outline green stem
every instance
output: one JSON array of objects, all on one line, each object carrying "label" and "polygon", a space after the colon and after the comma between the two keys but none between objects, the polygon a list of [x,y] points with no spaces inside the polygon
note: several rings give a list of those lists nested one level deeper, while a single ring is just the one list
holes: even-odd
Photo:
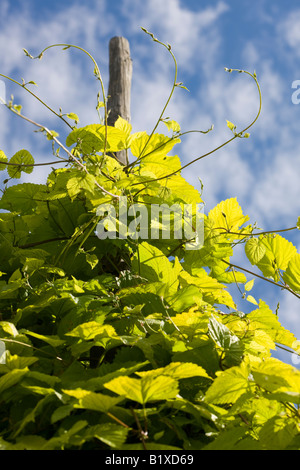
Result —
[{"label": "green stem", "polygon": [[[240,132],[235,134],[232,138],[228,140],[214,149],[201,156],[194,159],[188,163],[177,170],[164,176],[151,180],[147,180],[144,184],[157,181],[168,178],[176,174],[196,162],[214,153],[227,145],[233,141],[238,137],[239,137],[255,124],[261,112],[262,103],[262,99],[260,87],[257,80],[256,76],[247,71],[241,70],[237,71],[245,73],[253,78],[257,86],[258,91],[259,95],[259,109],[255,118],[249,125]],[[142,183],[133,183],[133,185],[140,184]],[[238,69],[231,69],[236,71]]]},{"label": "green stem", "polygon": [[66,49],[71,48],[77,49],[86,54],[92,61],[95,67],[94,72],[95,76],[100,82],[101,87],[101,91],[103,98],[104,110],[105,132],[104,152],[103,153],[105,157],[107,146],[107,122],[108,116],[107,105],[107,101],[105,93],[104,85],[100,70],[98,65],[96,61],[92,55],[88,51],[81,47],[73,44],[57,43],[59,44],[55,44],[45,47],[37,57],[33,57],[28,54],[28,56],[34,59],[38,58],[41,59],[43,55],[48,49],[56,47],[62,47]]},{"label": "green stem", "polygon": [[172,51],[171,50],[171,46],[167,45],[155,38],[153,34],[148,31],[144,28],[141,28],[144,32],[152,37],[153,41],[158,43],[166,48],[172,56],[175,66],[174,80],[170,94],[162,111],[154,127],[143,148],[137,160],[138,162],[144,155],[144,153],[152,137],[161,121],[166,110],[170,102],[177,84],[177,78],[178,70],[177,61]]},{"label": "green stem", "polygon": [[291,289],[288,286],[277,283],[276,282],[269,279],[251,271],[236,265],[223,259],[220,260],[222,261],[230,267],[232,268],[236,268],[243,271],[248,273],[249,274],[259,278],[276,286],[286,290],[288,291],[296,297],[300,299],[300,295],[299,295]]},{"label": "green stem", "polygon": [[[80,162],[60,141],[56,138],[48,128],[36,122],[24,115],[10,107],[6,105],[10,110],[18,116],[30,123],[34,125],[44,131],[52,137],[52,140],[56,142],[56,144],[64,150],[70,158],[72,160],[87,174],[89,174],[89,173],[85,165]],[[106,194],[107,194],[114,198],[119,199],[120,196],[113,194],[108,191],[103,187],[95,180],[95,184],[100,190]],[[5,162],[2,163],[6,164]],[[27,166],[29,165],[24,165]]]},{"label": "green stem", "polygon": [[249,237],[252,237],[262,235],[279,233],[283,232],[290,231],[298,229],[298,227],[296,226],[294,227],[284,229],[276,230],[265,231],[254,233],[232,232],[229,228],[229,230],[224,227],[215,227],[211,230],[224,230],[224,232],[221,232],[217,234],[219,235],[223,234],[234,235]]},{"label": "green stem", "polygon": [[12,78],[3,74],[0,74],[0,76],[10,81],[24,89],[29,93],[36,99],[44,106],[50,111],[54,114],[59,118],[63,120],[72,130],[73,128],[68,121],[65,120],[62,115],[59,114],[48,105],[34,93],[24,85],[16,80],[15,80]]}]

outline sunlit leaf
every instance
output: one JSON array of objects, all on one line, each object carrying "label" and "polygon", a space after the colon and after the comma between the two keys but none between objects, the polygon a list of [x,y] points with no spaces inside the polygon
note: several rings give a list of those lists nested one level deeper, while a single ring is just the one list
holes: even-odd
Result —
[{"label": "sunlit leaf", "polygon": [[70,119],[74,120],[76,124],[79,122],[79,118],[77,114],[73,113],[69,113],[68,112],[67,117]]},{"label": "sunlit leaf", "polygon": [[110,325],[101,325],[95,321],[90,321],[92,322],[83,323],[74,328],[73,330],[66,334],[69,336],[76,337],[87,341],[92,339],[98,336],[115,336],[116,334],[114,328]]},{"label": "sunlit leaf", "polygon": [[287,267],[290,260],[297,252],[296,247],[290,242],[284,238],[277,234],[275,235],[270,235],[266,237],[262,237],[258,240],[258,244],[262,249],[265,254],[258,259],[253,258],[253,252],[251,252],[250,263],[255,259],[255,263],[262,272],[264,276],[269,277],[273,277],[277,282],[279,278],[278,270],[285,270]]},{"label": "sunlit leaf", "polygon": [[63,390],[64,393],[77,399],[78,403],[74,405],[77,408],[82,408],[106,413],[114,406],[122,401],[124,399],[121,397],[113,397],[99,393],[88,391],[82,389],[72,390],[67,390]]},{"label": "sunlit leaf", "polygon": [[139,252],[133,262],[133,266],[136,272],[138,272],[142,276],[153,282],[158,281],[163,282],[168,288],[170,293],[175,292],[178,286],[178,269],[172,265],[172,264],[164,254],[158,249],[146,242],[144,242],[139,244]]},{"label": "sunlit leaf", "polygon": [[137,402],[141,404],[145,404],[149,402],[171,398],[175,398],[178,392],[178,384],[176,380],[168,376],[161,376],[157,377],[147,376],[140,379],[136,379],[128,377],[119,377],[105,384],[104,387],[110,390],[117,394],[122,395],[129,399]]},{"label": "sunlit leaf", "polygon": [[236,232],[249,218],[248,216],[244,216],[241,208],[235,197],[221,202],[213,209],[209,212],[208,217],[213,223],[214,228],[223,232],[229,231]]},{"label": "sunlit leaf", "polygon": [[208,403],[225,404],[235,403],[236,401],[242,394],[254,392],[254,382],[250,379],[250,375],[249,367],[244,362],[239,366],[232,367],[225,371],[217,373],[217,377],[206,393],[206,400]]},{"label": "sunlit leaf", "polygon": [[163,123],[167,126],[168,130],[171,130],[176,133],[180,132],[181,128],[178,122],[177,122],[173,120],[163,120]]},{"label": "sunlit leaf", "polygon": [[163,368],[154,369],[149,371],[137,372],[135,373],[141,377],[154,377],[163,375],[172,377],[177,380],[187,378],[195,377],[199,376],[203,377],[210,378],[205,370],[201,367],[195,364],[191,363],[187,363],[171,362],[169,365]]},{"label": "sunlit leaf", "polygon": [[291,258],[289,262],[286,270],[283,274],[283,280],[287,283],[290,288],[296,292],[300,292],[300,254],[298,253]]},{"label": "sunlit leaf", "polygon": [[[34,160],[32,156],[29,151],[25,150],[19,150],[8,162],[15,165],[9,165],[7,169],[8,173],[11,178],[19,178],[21,177],[21,173],[22,171],[28,174],[32,173],[33,169]],[[28,166],[25,165],[30,165]]]},{"label": "sunlit leaf", "polygon": [[[0,162],[7,162],[7,160],[8,160],[6,155],[5,154],[1,149],[0,151]],[[0,163],[0,171],[4,170],[5,168],[6,170],[6,165],[4,163]]]}]

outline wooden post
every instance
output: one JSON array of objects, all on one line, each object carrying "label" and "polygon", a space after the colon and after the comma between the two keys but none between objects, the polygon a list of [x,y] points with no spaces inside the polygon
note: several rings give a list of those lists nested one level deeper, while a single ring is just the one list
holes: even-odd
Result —
[{"label": "wooden post", "polygon": [[[131,117],[130,112],[130,98],[131,90],[132,68],[132,61],[130,57],[130,49],[128,40],[123,37],[114,37],[110,40],[109,47],[109,77],[108,100],[108,125],[113,126],[119,116],[130,122]],[[122,150],[115,155],[121,163],[126,164],[126,151]]]}]

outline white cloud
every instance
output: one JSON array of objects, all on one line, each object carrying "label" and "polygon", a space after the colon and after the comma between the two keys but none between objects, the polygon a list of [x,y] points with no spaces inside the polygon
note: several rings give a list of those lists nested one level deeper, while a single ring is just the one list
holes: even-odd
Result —
[{"label": "white cloud", "polygon": [[294,10],[287,15],[278,25],[278,29],[279,33],[284,41],[293,49],[293,53],[299,56],[300,52],[300,10]]},{"label": "white cloud", "polygon": [[137,24],[148,29],[161,40],[170,43],[181,66],[185,68],[193,69],[197,55],[207,63],[210,59],[212,53],[216,54],[219,43],[219,38],[215,26],[220,17],[228,10],[227,4],[221,1],[212,7],[204,8],[196,12],[191,11],[184,3],[177,0],[166,0],[163,2],[159,0],[146,0],[142,2],[138,0],[125,0],[122,4],[122,12],[127,19],[131,34],[137,34]]}]

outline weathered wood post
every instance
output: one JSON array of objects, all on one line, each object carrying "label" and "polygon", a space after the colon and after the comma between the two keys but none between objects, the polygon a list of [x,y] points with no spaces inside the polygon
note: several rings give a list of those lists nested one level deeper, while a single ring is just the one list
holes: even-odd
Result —
[{"label": "weathered wood post", "polygon": [[[132,61],[130,55],[130,49],[128,40],[123,37],[114,37],[110,40],[109,47],[109,76],[108,99],[108,125],[113,126],[119,116],[120,116],[130,122],[131,117],[130,112],[131,78],[132,80]],[[126,151],[122,150],[115,155],[121,163],[126,164]]]}]

